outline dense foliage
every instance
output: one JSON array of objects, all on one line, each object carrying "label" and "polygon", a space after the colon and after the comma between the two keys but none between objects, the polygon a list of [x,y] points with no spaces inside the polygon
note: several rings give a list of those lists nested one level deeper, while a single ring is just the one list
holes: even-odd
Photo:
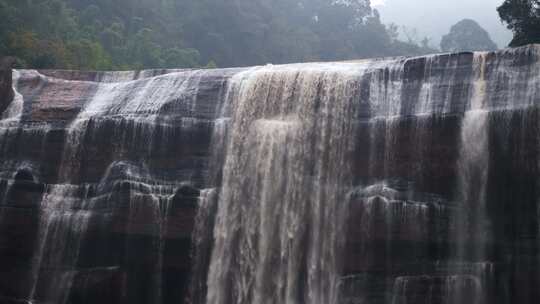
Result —
[{"label": "dense foliage", "polygon": [[507,25],[509,29],[513,31],[514,37],[509,46],[519,46],[532,43],[540,43],[540,0],[505,0],[503,4],[497,9],[501,18]]},{"label": "dense foliage", "polygon": [[443,37],[441,43],[441,50],[446,52],[467,51],[477,51],[496,50],[497,46],[491,39],[488,32],[484,29],[476,22],[470,19],[464,19],[453,26],[448,34]]},{"label": "dense foliage", "polygon": [[371,9],[369,0],[128,0],[0,0],[0,55],[16,56],[18,66],[40,68],[100,69],[125,69],[171,67],[233,66],[300,61],[353,59],[378,56],[423,54],[434,50],[413,42],[402,42],[398,40],[396,27],[382,24],[377,12]]}]

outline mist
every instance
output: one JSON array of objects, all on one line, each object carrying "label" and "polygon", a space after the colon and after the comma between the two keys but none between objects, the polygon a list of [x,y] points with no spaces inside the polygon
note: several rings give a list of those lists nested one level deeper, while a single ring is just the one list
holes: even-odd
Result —
[{"label": "mist", "polygon": [[[372,0],[372,6],[380,12],[381,18],[384,23],[394,23],[400,26],[406,27],[409,36],[415,28],[417,34],[416,38],[421,39],[426,36],[431,39],[431,46],[438,47],[442,36],[448,33],[452,25],[463,19],[468,18],[477,21],[482,27],[488,31],[492,38],[501,48],[506,47],[512,38],[512,34],[501,22],[496,9],[504,0]],[[406,35],[402,29],[401,34],[405,37]]]}]

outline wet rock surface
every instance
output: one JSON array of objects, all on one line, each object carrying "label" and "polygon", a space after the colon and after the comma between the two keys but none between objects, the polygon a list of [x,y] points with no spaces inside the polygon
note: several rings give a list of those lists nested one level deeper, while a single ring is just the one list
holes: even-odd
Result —
[{"label": "wet rock surface", "polygon": [[[259,299],[280,303],[285,293],[294,299],[293,303],[314,303],[329,296],[316,290],[335,290],[337,303],[402,304],[477,303],[535,303],[540,296],[540,120],[540,47],[533,46],[491,53],[469,53],[348,63],[327,63],[216,70],[168,70],[133,72],[14,71],[9,80],[0,80],[0,99],[13,85],[22,98],[21,111],[0,121],[0,303],[111,303],[204,303],[207,293],[218,303],[230,303],[236,295],[250,289],[242,303],[255,303]],[[227,272],[232,283],[241,278],[258,282],[249,287],[223,285],[218,274]],[[310,266],[321,273],[312,278]]]},{"label": "wet rock surface", "polygon": [[5,57],[7,58],[0,58],[0,115],[3,113],[11,102],[14,96],[12,88],[12,59]]}]

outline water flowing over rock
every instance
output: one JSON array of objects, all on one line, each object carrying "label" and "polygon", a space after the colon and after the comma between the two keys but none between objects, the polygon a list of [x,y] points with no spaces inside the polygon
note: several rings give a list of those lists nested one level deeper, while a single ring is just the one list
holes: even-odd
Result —
[{"label": "water flowing over rock", "polygon": [[413,58],[396,58],[333,63],[313,63],[210,70],[153,70],[137,72],[97,72],[13,70],[0,113],[0,303],[114,303],[281,304],[381,304],[536,303],[540,296],[540,51],[539,45],[497,52],[445,54]]}]

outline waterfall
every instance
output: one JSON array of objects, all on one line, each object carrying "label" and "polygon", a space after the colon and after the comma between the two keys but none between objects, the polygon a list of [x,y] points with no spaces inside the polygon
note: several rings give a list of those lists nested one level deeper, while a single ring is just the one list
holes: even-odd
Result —
[{"label": "waterfall", "polygon": [[[378,249],[372,248],[374,242],[384,238],[387,252],[391,252],[398,241],[413,239],[425,242],[440,242],[447,230],[443,221],[456,224],[456,261],[447,261],[445,266],[435,263],[433,273],[394,277],[393,296],[386,296],[387,302],[414,301],[413,296],[401,290],[411,283],[446,285],[432,292],[446,295],[445,303],[458,303],[473,296],[475,303],[483,303],[485,292],[491,279],[493,264],[487,260],[485,244],[489,241],[490,226],[486,211],[489,160],[488,119],[490,111],[509,108],[508,100],[486,100],[496,89],[492,86],[506,70],[487,70],[488,53],[473,53],[468,71],[459,58],[426,57],[418,70],[416,61],[384,61],[346,65],[317,66],[318,75],[313,85],[312,66],[260,67],[234,76],[230,81],[228,93],[228,110],[218,120],[227,122],[228,128],[223,174],[208,282],[207,303],[337,303],[341,277],[340,262],[344,239],[334,239],[345,227],[348,199],[361,201],[362,216],[356,219],[362,227],[363,252],[370,256]],[[429,182],[423,172],[429,168],[428,164],[418,163],[414,171],[398,178],[400,161],[405,155],[422,160],[433,154],[428,145],[434,136],[429,129],[436,118],[459,113],[460,106],[466,109],[461,124],[457,159],[457,205],[433,194],[415,192],[413,180],[419,183]],[[338,77],[332,81],[330,100],[360,100],[358,107],[344,104],[345,112],[338,105],[332,108],[335,112],[322,112],[334,118],[355,120],[356,113],[370,112],[369,125],[367,184],[352,190],[347,153],[357,144],[351,135],[358,131],[355,124],[346,127],[346,131],[329,136],[346,147],[345,151],[334,151],[334,144],[317,144],[326,140],[325,128],[319,133],[318,121],[324,121],[316,111],[313,119],[301,106],[312,103],[319,109],[325,109],[323,95],[329,88],[325,82],[330,73],[320,74],[327,68],[353,77],[347,78],[356,90],[340,93],[344,81]],[[326,153],[337,161],[332,168],[324,167]],[[327,187],[327,175],[340,182],[340,187]],[[328,242],[330,246],[312,247],[312,238]],[[328,230],[327,222],[317,220],[321,213],[327,221],[341,224]],[[386,266],[392,272],[394,260],[388,256]],[[516,98],[524,108],[531,99]],[[411,134],[399,133],[407,125],[411,126]],[[433,249],[429,247],[416,249],[426,255]],[[404,135],[413,146],[403,148]],[[305,167],[294,156],[301,154],[301,161],[311,163]],[[304,252],[295,252],[295,246],[307,248]],[[296,219],[304,223],[304,227],[297,227]],[[315,235],[311,230],[323,228]],[[314,186],[306,177],[316,181]],[[492,265],[486,268],[475,265]],[[312,281],[309,276],[320,278]]]},{"label": "waterfall", "polygon": [[[32,287],[29,298],[32,302],[36,299],[38,286],[43,286],[44,294],[40,296],[54,303],[67,303],[75,273],[74,268],[78,260],[81,240],[86,229],[89,220],[92,201],[88,199],[89,187],[81,188],[69,185],[56,185],[46,190],[40,206],[41,210],[37,248],[31,276]],[[47,278],[43,279],[42,272],[48,272]]]},{"label": "waterfall", "polygon": [[[101,134],[101,130],[105,128],[113,128],[112,137],[118,141],[111,144],[117,145],[119,151],[131,152],[140,150],[140,158],[144,160],[150,156],[155,145],[153,141],[159,138],[157,132],[163,130],[164,135],[162,145],[166,146],[169,134],[176,127],[171,118],[161,113],[167,105],[181,106],[184,111],[194,111],[198,82],[201,76],[201,71],[195,71],[126,82],[109,82],[100,84],[91,100],[84,107],[69,128],[66,147],[64,152],[60,179],[69,181],[70,177],[77,176],[79,163],[77,158],[83,146],[85,137],[90,137],[90,140],[100,140],[94,136]],[[183,117],[179,126],[188,129],[193,122],[193,118]]]},{"label": "waterfall", "polygon": [[137,72],[104,72],[16,70],[13,74],[14,97],[0,122],[0,302],[154,304],[170,303],[211,304],[485,304],[536,303],[540,295],[540,228],[538,196],[540,181],[540,46],[530,46],[510,50],[340,62],[270,65],[248,68],[204,70],[153,70]]},{"label": "waterfall", "polygon": [[217,188],[211,188],[209,189],[203,189],[198,200],[198,211],[195,220],[195,225],[193,235],[193,245],[192,254],[193,266],[191,283],[189,287],[190,291],[188,303],[204,303],[207,291],[206,287],[207,271],[209,265],[212,248],[211,248],[213,233],[215,215],[217,207]]},{"label": "waterfall", "polygon": [[345,217],[347,206],[347,185],[351,184],[347,155],[351,151],[353,143],[348,137],[354,132],[353,118],[356,112],[353,102],[362,71],[362,65],[314,65],[300,71],[291,66],[268,66],[247,71],[234,76],[229,85],[230,119],[230,130],[214,234],[215,238],[208,277],[208,303],[336,303]]},{"label": "waterfall", "polygon": [[[41,211],[39,228],[33,265],[30,276],[32,285],[28,298],[32,301],[44,300],[61,304],[69,301],[71,287],[77,275],[78,259],[81,243],[85,236],[90,219],[100,209],[95,204],[101,201],[100,195],[112,186],[111,181],[115,179],[116,170],[128,169],[122,173],[130,181],[130,200],[128,229],[131,229],[131,220],[140,216],[141,208],[150,202],[157,236],[153,244],[156,252],[152,298],[155,303],[163,303],[162,286],[163,254],[165,246],[168,215],[176,188],[182,186],[180,182],[167,185],[154,185],[157,179],[145,170],[131,169],[131,164],[122,162],[122,155],[139,149],[136,159],[146,162],[151,159],[151,155],[168,146],[168,141],[173,140],[178,122],[160,113],[169,103],[176,103],[187,111],[194,111],[196,94],[201,71],[194,71],[148,78],[143,74],[139,75],[142,80],[130,80],[134,75],[122,73],[110,75],[98,86],[91,100],[86,103],[80,113],[67,128],[66,140],[59,167],[58,180],[59,184],[51,185],[47,190],[40,205]],[[103,136],[102,130],[112,128],[114,132],[110,135],[120,160],[111,164],[98,184],[77,184],[81,177],[81,154]],[[180,128],[185,129],[192,127],[194,119],[187,117],[180,121]],[[42,75],[38,76],[49,81],[59,81]]]},{"label": "waterfall", "polygon": [[481,282],[477,277],[468,275],[459,276],[455,276],[435,277],[431,276],[417,277],[400,277],[396,278],[394,287],[392,304],[425,303],[440,303],[445,304],[456,303],[452,301],[457,297],[461,299],[466,299],[466,303],[475,304],[481,303],[478,301],[481,290]]},{"label": "waterfall", "polygon": [[[486,200],[489,164],[488,123],[489,112],[485,111],[486,87],[486,53],[476,53],[473,62],[475,69],[470,107],[465,113],[461,127],[461,143],[460,154],[457,166],[459,174],[458,187],[458,198],[462,204],[458,213],[457,245],[457,257],[461,262],[474,261],[485,259],[485,245],[490,231],[486,214]],[[456,294],[455,303],[461,303],[464,299],[464,295]],[[467,252],[467,245],[471,242],[477,244],[472,248],[473,252]],[[478,293],[478,297],[483,296]]]},{"label": "waterfall", "polygon": [[[158,186],[152,193],[150,199],[154,211],[153,218],[157,225],[155,234],[158,236],[155,240],[153,246],[155,251],[156,257],[155,267],[153,275],[153,291],[154,295],[152,296],[154,303],[163,303],[163,279],[164,257],[164,253],[166,242],[168,218],[172,202],[174,188]],[[140,215],[140,206],[144,206],[147,201],[147,197],[134,189],[130,190],[130,213],[129,218],[133,219]]]}]

